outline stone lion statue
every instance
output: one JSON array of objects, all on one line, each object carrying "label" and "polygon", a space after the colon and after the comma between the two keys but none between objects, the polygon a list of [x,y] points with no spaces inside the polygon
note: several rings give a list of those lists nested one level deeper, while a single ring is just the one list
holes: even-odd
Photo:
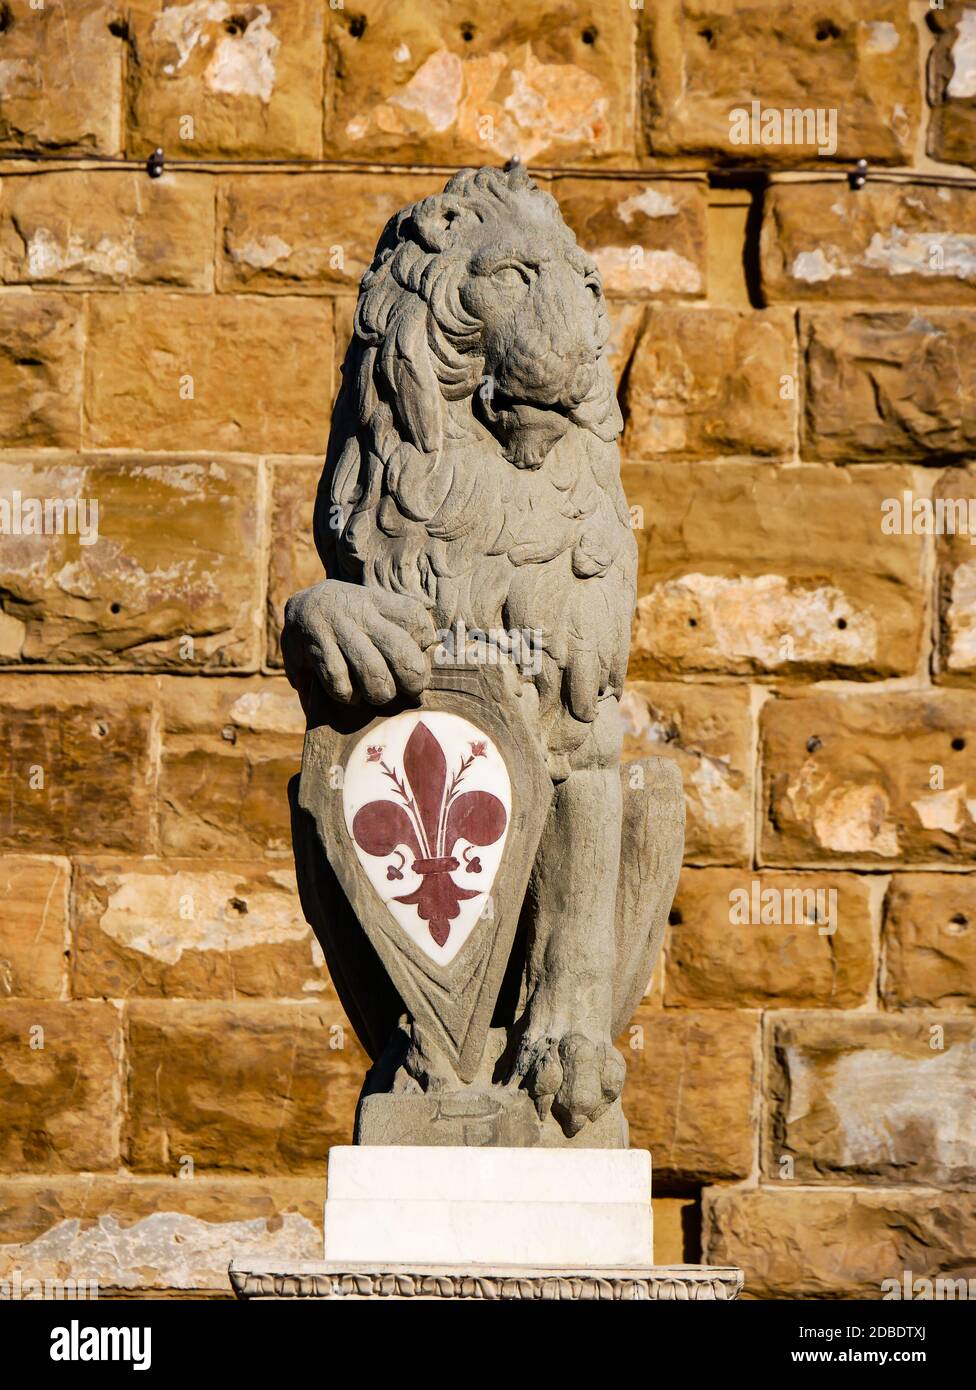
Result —
[{"label": "stone lion statue", "polygon": [[[673,892],[684,834],[680,778],[673,763],[659,758],[619,767],[622,727],[619,711],[635,599],[636,547],[621,483],[616,440],[622,425],[606,351],[610,323],[597,269],[563,221],[556,202],[517,163],[504,169],[463,170],[442,191],[400,211],[386,226],[361,286],[316,505],[314,537],[329,578],[288,601],[282,642],[287,671],[309,714],[319,694],[338,707],[359,702],[379,708],[418,700],[431,676],[431,651],[452,631],[504,643],[504,634],[535,633],[535,661],[506,661],[506,678],[529,719],[552,787],[506,980],[493,1015],[482,1082],[529,1097],[553,1143],[580,1137],[618,1103],[626,1068],[614,1042],[646,988]],[[362,964],[350,972],[330,905],[319,900],[309,913],[352,1021],[376,1061],[368,1091],[457,1089],[461,1082],[379,975]]]}]

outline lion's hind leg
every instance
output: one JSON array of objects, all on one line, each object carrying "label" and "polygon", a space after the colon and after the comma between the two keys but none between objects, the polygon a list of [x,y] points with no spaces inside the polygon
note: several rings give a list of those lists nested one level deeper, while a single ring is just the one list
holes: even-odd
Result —
[{"label": "lion's hind leg", "polygon": [[675,761],[662,757],[649,757],[620,765],[619,769],[623,810],[619,874],[617,882],[615,921],[616,964],[614,974],[612,1035],[616,1038],[627,1025],[644,994],[660,950],[681,865],[684,844],[685,810],[681,775]]}]

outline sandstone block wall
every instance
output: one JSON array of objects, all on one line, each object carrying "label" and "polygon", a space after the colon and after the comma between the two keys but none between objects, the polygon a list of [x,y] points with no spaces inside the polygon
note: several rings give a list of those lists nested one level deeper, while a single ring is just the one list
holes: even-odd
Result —
[{"label": "sandstone block wall", "polygon": [[[299,763],[303,720],[281,670],[277,633],[286,596],[322,576],[310,539],[311,506],[359,278],[387,216],[462,165],[522,156],[551,190],[605,277],[625,424],[624,476],[640,547],[640,592],[628,693],[626,757],[663,752],[682,766],[690,815],[686,859],[661,967],[624,1039],[633,1140],[655,1154],[658,1258],[741,1263],[756,1295],[878,1298],[883,1277],[976,1273],[976,556],[970,536],[881,526],[892,501],[976,499],[976,187],[953,181],[976,171],[976,6],[883,0],[525,0],[513,9],[442,0],[44,1],[0,5],[0,497],[98,499],[98,543],[70,534],[0,534],[0,1275],[87,1278],[134,1295],[225,1294],[229,1254],[319,1252],[325,1151],[348,1138],[364,1063],[294,894],[285,785]],[[729,110],[834,110],[834,149],[732,140]],[[866,187],[852,190],[843,172],[861,157],[872,167]],[[141,162],[160,145],[170,168],[152,181]]]}]

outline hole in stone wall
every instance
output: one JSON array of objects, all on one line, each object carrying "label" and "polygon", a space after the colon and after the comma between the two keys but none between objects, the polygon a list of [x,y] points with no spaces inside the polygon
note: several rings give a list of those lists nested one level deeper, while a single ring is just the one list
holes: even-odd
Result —
[{"label": "hole in stone wall", "polygon": [[823,746],[822,741],[819,736],[814,735],[807,740],[806,747],[807,751],[812,754],[819,750]]},{"label": "hole in stone wall", "polygon": [[593,26],[589,26],[582,31],[581,38],[583,43],[589,45],[595,44],[598,36],[598,30]]},{"label": "hole in stone wall", "polygon": [[237,897],[233,897],[229,899],[229,905],[237,912],[242,915],[246,915],[248,911],[248,906],[245,900]]},{"label": "hole in stone wall", "polygon": [[847,621],[845,617],[841,617],[837,619],[836,626],[838,629],[843,630],[847,628]]},{"label": "hole in stone wall", "polygon": [[688,626],[692,628],[697,628],[697,619],[693,617],[689,617],[688,622]]},{"label": "hole in stone wall", "polygon": [[349,31],[353,38],[358,39],[362,37],[367,27],[367,21],[365,15],[355,15],[350,18],[349,27]]},{"label": "hole in stone wall", "polygon": [[969,920],[965,914],[961,912],[956,912],[950,919],[950,925],[964,928],[969,926]]},{"label": "hole in stone wall", "polygon": [[818,42],[824,42],[830,39],[838,39],[841,35],[841,31],[831,20],[822,20],[816,25],[815,32],[815,36]]},{"label": "hole in stone wall", "polygon": [[683,921],[683,917],[681,911],[676,908],[672,908],[669,914],[668,920],[670,925],[680,925]]},{"label": "hole in stone wall", "polygon": [[112,602],[110,605],[110,612],[113,614],[117,614],[121,612],[122,608],[121,604],[117,602]]},{"label": "hole in stone wall", "polygon": [[462,39],[466,42],[470,42],[474,39],[476,31],[473,23],[469,22],[465,22],[461,26],[460,30]]},{"label": "hole in stone wall", "polygon": [[13,26],[13,15],[9,4],[3,2],[0,6],[0,34],[7,31]]},{"label": "hole in stone wall", "polygon": [[224,27],[227,33],[236,36],[243,35],[248,27],[249,21],[248,17],[243,15],[238,14],[228,17],[224,22]]},{"label": "hole in stone wall", "polygon": [[962,737],[954,737],[951,742],[951,748],[955,751],[963,751],[966,747],[966,740]]},{"label": "hole in stone wall", "polygon": [[708,46],[713,46],[715,37],[713,29],[706,27],[698,31],[700,37],[703,38]]},{"label": "hole in stone wall", "polygon": [[754,308],[762,308],[765,304],[760,265],[759,251],[764,215],[765,196],[768,179],[767,174],[738,170],[714,170],[709,175],[709,186],[715,190],[743,190],[749,198],[742,252],[742,271],[750,305]]},{"label": "hole in stone wall", "polygon": [[109,32],[114,36],[125,41],[129,39],[129,31],[127,23],[124,19],[117,19],[109,22],[108,27]]}]

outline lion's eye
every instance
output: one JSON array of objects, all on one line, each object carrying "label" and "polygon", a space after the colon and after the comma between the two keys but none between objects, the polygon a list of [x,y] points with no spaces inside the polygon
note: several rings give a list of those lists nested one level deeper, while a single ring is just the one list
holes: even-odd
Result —
[{"label": "lion's eye", "polygon": [[518,287],[529,283],[530,277],[527,269],[517,263],[509,262],[495,267],[492,272],[492,278],[499,283],[511,287]]}]

